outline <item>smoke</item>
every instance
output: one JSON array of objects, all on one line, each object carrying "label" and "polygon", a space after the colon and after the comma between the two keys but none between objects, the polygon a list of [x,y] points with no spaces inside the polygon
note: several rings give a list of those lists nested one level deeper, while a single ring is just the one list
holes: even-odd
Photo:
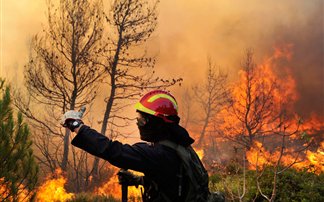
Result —
[{"label": "smoke", "polygon": [[282,40],[283,41],[294,44],[292,61],[291,62],[291,69],[297,84],[297,90],[299,94],[299,99],[296,104],[296,110],[304,116],[308,116],[311,113],[316,113],[322,117],[324,117],[324,46],[324,42],[323,5],[323,1],[319,1],[322,3],[312,10],[312,14],[303,21],[296,20],[295,23],[285,29],[281,26],[277,26],[276,32],[280,38],[278,41]]},{"label": "smoke", "polygon": [[[231,79],[235,80],[246,49],[250,48],[254,49],[257,62],[261,62],[264,57],[271,55],[275,46],[286,43],[293,44],[293,56],[289,66],[296,80],[299,99],[295,106],[297,112],[305,116],[315,112],[324,118],[323,105],[324,101],[323,42],[324,29],[323,18],[323,0],[304,1],[306,0],[265,1],[253,0],[238,1],[230,0],[162,0],[159,5],[159,12],[158,27],[153,37],[149,42],[148,49],[153,54],[157,54],[156,72],[164,76],[173,77],[184,77],[184,86],[203,81],[208,57],[211,57],[214,62],[228,72]],[[41,31],[41,23],[45,23],[46,4],[42,1],[14,0],[16,1],[3,1],[2,6],[2,27],[1,34],[3,43],[1,45],[3,55],[1,63],[1,72],[7,78],[22,78],[23,65],[27,62],[29,51],[28,43],[31,37]],[[175,91],[183,91],[178,87]]]},{"label": "smoke", "polygon": [[[258,63],[268,56],[272,55],[275,47],[287,44],[292,44],[292,59],[286,63],[296,82],[299,99],[295,105],[296,112],[307,118],[310,114],[315,113],[324,118],[324,67],[323,60],[324,56],[323,45],[324,41],[323,6],[323,0],[306,1],[300,0],[272,1],[263,1],[251,0],[245,1],[211,0],[193,1],[184,0],[174,1],[166,0],[161,2],[159,27],[154,45],[159,47],[159,55],[158,70],[167,75],[183,75],[185,85],[201,82],[204,78],[205,70],[207,66],[207,57],[211,56],[215,63],[227,71],[231,79],[235,80],[246,49],[253,48]],[[285,69],[276,69],[280,72],[284,74]]]},{"label": "smoke", "polygon": [[23,74],[23,67],[26,63],[28,59],[29,54],[31,37],[41,31],[42,24],[45,20],[45,11],[46,13],[45,1],[41,0],[36,0],[32,1],[26,0],[15,0],[11,1],[1,1],[1,31],[1,42],[0,46],[1,52],[1,56],[0,60],[1,64],[0,76],[5,78],[15,85],[19,85],[22,84]]}]

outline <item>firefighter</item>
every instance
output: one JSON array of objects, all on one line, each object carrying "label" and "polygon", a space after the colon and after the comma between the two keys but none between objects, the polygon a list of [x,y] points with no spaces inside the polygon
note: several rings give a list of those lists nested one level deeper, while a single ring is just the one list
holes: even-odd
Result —
[{"label": "firefighter", "polygon": [[[169,92],[161,90],[154,90],[143,96],[135,106],[137,114],[137,124],[139,131],[141,140],[145,141],[131,145],[111,140],[83,123],[79,112],[71,111],[66,112],[63,116],[62,125],[76,134],[71,143],[75,146],[80,148],[93,155],[106,160],[116,167],[138,171],[144,173],[144,177],[139,177],[134,175],[127,171],[121,171],[119,175],[120,182],[129,185],[144,185],[143,201],[178,201],[176,202],[187,201],[186,197],[189,187],[188,179],[182,176],[179,180],[179,170],[181,170],[181,160],[176,150],[160,143],[166,140],[175,145],[179,145],[183,147],[189,147],[194,141],[185,129],[179,125],[178,106],[175,98]],[[207,183],[204,184],[204,190],[200,194],[206,200],[208,192],[208,175],[207,177]]]}]

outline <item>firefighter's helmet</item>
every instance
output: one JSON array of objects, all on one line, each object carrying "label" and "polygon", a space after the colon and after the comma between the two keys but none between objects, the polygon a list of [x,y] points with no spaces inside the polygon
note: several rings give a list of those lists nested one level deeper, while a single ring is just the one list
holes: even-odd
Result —
[{"label": "firefighter's helmet", "polygon": [[146,113],[155,116],[160,117],[166,122],[174,122],[170,120],[167,118],[170,116],[177,116],[178,114],[178,106],[176,100],[173,95],[172,96],[169,92],[162,90],[153,90],[142,97],[138,103],[136,103],[135,108],[138,111]]}]

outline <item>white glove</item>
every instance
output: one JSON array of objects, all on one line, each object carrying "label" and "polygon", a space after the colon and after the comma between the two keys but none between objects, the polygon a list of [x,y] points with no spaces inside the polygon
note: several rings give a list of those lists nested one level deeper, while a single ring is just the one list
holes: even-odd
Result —
[{"label": "white glove", "polygon": [[62,117],[61,120],[61,125],[64,127],[68,128],[73,132],[75,128],[79,127],[82,123],[83,124],[82,120],[81,120],[84,113],[86,109],[85,107],[82,107],[79,112],[72,110],[67,111]]}]

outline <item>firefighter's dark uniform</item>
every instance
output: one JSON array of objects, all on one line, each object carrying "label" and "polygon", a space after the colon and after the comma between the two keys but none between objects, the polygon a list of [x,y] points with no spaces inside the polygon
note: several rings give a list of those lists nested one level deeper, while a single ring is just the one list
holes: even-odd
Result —
[{"label": "firefighter's dark uniform", "polygon": [[[78,133],[72,141],[72,145],[80,148],[90,153],[91,154],[106,160],[116,167],[138,171],[144,173],[144,186],[147,197],[145,201],[165,201],[157,194],[161,193],[165,194],[172,201],[182,201],[182,199],[178,197],[178,192],[179,180],[177,176],[181,161],[177,154],[173,149],[158,143],[151,144],[143,143],[137,143],[133,145],[123,144],[117,141],[113,141],[87,126],[83,125],[80,129]],[[190,139],[189,135],[185,129],[179,126],[176,130],[177,137],[180,137],[176,143],[187,144],[187,146],[193,142],[187,141]],[[156,183],[158,186],[158,193],[154,187]],[[187,187],[182,187],[184,193],[186,188]]]}]

